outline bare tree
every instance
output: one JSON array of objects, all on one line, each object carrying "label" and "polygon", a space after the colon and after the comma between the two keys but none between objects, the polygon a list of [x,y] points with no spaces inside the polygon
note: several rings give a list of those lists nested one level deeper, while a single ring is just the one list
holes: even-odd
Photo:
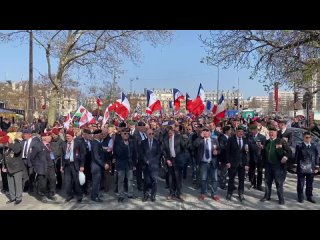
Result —
[{"label": "bare tree", "polygon": [[317,73],[320,66],[320,30],[233,30],[229,31],[210,31],[210,37],[199,37],[204,46],[206,53],[205,61],[209,64],[219,64],[225,67],[247,68],[252,70],[251,78],[257,77],[264,85],[267,90],[276,82],[284,84],[290,87],[298,86],[307,90],[315,93],[320,90],[320,82],[314,86],[309,85],[313,75]]},{"label": "bare tree", "polygon": [[[57,102],[60,92],[63,87],[64,81],[66,74],[71,74],[73,70],[79,69],[86,72],[91,76],[94,76],[97,68],[101,69],[106,71],[111,68],[117,68],[121,66],[123,58],[128,58],[136,62],[140,56],[140,51],[139,46],[142,41],[147,41],[154,45],[165,42],[171,39],[171,31],[130,30],[59,30],[55,31],[51,30],[49,31],[33,31],[33,37],[35,42],[44,49],[47,63],[47,74],[51,83],[51,93],[49,101],[50,105],[49,107],[48,120],[49,124],[53,124],[55,120],[57,108]],[[22,34],[25,39],[25,31],[17,31],[13,32],[0,34],[0,39],[9,40]]]}]

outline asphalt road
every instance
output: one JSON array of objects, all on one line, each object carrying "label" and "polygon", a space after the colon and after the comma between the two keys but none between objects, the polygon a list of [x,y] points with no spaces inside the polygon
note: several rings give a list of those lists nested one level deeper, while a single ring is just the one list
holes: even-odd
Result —
[{"label": "asphalt road", "polygon": [[262,203],[259,200],[263,197],[264,193],[254,189],[247,190],[248,182],[246,182],[245,195],[245,201],[242,203],[238,201],[236,190],[232,201],[225,201],[226,191],[218,189],[221,200],[217,202],[208,197],[203,201],[198,201],[199,191],[194,188],[190,180],[183,181],[183,194],[184,202],[179,202],[171,200],[167,200],[168,191],[165,187],[164,180],[160,179],[158,187],[158,194],[155,202],[142,202],[142,192],[138,192],[135,187],[135,193],[138,199],[127,199],[122,203],[117,203],[117,195],[112,191],[108,193],[102,193],[104,202],[100,203],[93,202],[87,197],[84,198],[82,203],[76,203],[76,199],[66,203],[64,201],[64,191],[57,193],[58,201],[51,201],[45,204],[37,200],[34,196],[30,196],[28,193],[24,193],[22,203],[18,205],[10,204],[6,204],[7,198],[4,194],[0,194],[0,210],[111,210],[173,210],[320,210],[320,179],[318,175],[314,182],[314,196],[317,203],[313,204],[309,202],[297,203],[296,184],[296,176],[292,174],[288,173],[284,188],[285,192],[285,205],[279,205],[274,184],[271,201]]}]

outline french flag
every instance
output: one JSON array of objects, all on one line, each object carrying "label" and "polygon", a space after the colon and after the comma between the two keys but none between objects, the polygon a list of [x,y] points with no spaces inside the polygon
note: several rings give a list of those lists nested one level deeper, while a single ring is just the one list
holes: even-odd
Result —
[{"label": "french flag", "polygon": [[169,104],[169,108],[172,109],[173,109],[173,103],[170,99]]},{"label": "french flag", "polygon": [[215,115],[214,120],[216,124],[218,122],[225,117],[226,108],[225,99],[224,101],[224,97],[222,94],[218,102],[218,105],[215,105],[215,106],[212,111],[212,113]]},{"label": "french flag", "polygon": [[186,110],[188,110],[191,114],[192,110],[192,101],[193,101],[190,97],[188,93],[186,93]]},{"label": "french flag", "polygon": [[211,101],[207,101],[206,106],[206,110],[210,111],[212,106],[212,105]]},{"label": "french flag", "polygon": [[102,106],[102,101],[100,95],[96,100],[96,101],[98,108]]},{"label": "french flag", "polygon": [[119,115],[122,120],[126,119],[130,112],[130,104],[127,97],[126,96],[122,91],[121,98],[121,102],[119,106],[115,109],[115,112]]},{"label": "french flag", "polygon": [[193,99],[192,108],[192,113],[196,116],[198,116],[202,114],[205,108],[205,102],[204,104],[205,95],[204,90],[201,83],[200,82],[200,86],[199,86],[197,98],[194,101]]},{"label": "french flag", "polygon": [[107,122],[109,119],[109,109],[112,105],[111,103],[106,109],[104,113],[104,116],[102,122],[102,126],[104,126]]},{"label": "french flag", "polygon": [[149,90],[147,90],[147,104],[146,113],[151,115],[153,113],[156,111],[161,111],[161,103],[159,99],[157,98],[156,94]]},{"label": "french flag", "polygon": [[180,101],[184,100],[185,99],[184,96],[178,89],[174,88],[173,89],[174,105],[174,109],[175,111],[179,111],[180,109]]}]

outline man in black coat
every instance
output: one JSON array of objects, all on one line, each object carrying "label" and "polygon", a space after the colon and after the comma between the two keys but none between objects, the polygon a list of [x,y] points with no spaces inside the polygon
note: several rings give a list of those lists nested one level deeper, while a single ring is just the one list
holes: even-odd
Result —
[{"label": "man in black coat", "polygon": [[56,189],[57,189],[61,190],[62,186],[62,180],[61,165],[62,161],[63,147],[65,143],[61,138],[59,135],[60,131],[58,128],[53,128],[51,132],[52,139],[50,143],[51,148],[55,158],[55,167],[57,182]]},{"label": "man in black coat", "polygon": [[228,140],[231,136],[231,134],[232,130],[230,126],[224,126],[222,130],[222,135],[221,133],[218,137],[218,141],[220,146],[220,154],[219,159],[220,163],[219,170],[220,170],[219,181],[220,188],[224,190],[226,189],[227,178],[228,170],[226,166],[226,149]]},{"label": "man in black coat", "polygon": [[[250,156],[249,165],[249,174],[248,172],[250,184],[249,189],[252,187],[259,190],[259,191],[263,191],[262,185],[262,181],[263,165],[261,152],[266,142],[266,137],[259,133],[259,131],[257,125],[251,123],[250,128],[250,134],[246,135],[249,143],[249,147],[251,150],[249,156]],[[257,177],[255,173],[257,168]]]},{"label": "man in black coat", "polygon": [[270,139],[266,141],[266,145],[262,152],[262,155],[265,168],[265,195],[261,200],[262,202],[271,200],[271,188],[274,179],[276,185],[278,198],[279,198],[279,204],[281,205],[285,204],[283,190],[283,186],[286,176],[288,160],[291,156],[292,152],[287,142],[283,139],[277,138],[277,129],[273,127],[269,127],[269,135]]},{"label": "man in black coat", "polygon": [[168,132],[168,136],[164,139],[163,146],[163,151],[168,167],[170,182],[170,198],[175,198],[181,201],[185,201],[181,198],[182,182],[182,171],[186,160],[183,156],[183,154],[186,149],[188,138],[184,138],[179,134],[175,134],[174,130],[171,127]]},{"label": "man in black coat", "polygon": [[232,194],[233,192],[234,180],[237,173],[239,182],[238,189],[239,200],[242,202],[244,199],[244,187],[245,171],[249,171],[249,147],[247,139],[243,137],[245,129],[241,126],[238,126],[236,132],[236,134],[229,138],[226,149],[226,165],[229,170],[229,175],[228,190],[226,199],[231,201]]},{"label": "man in black coat", "polygon": [[281,120],[278,122],[280,130],[278,132],[277,137],[281,139],[284,139],[289,145],[290,147],[292,144],[292,134],[291,130],[287,129],[287,121],[285,120]]},{"label": "man in black coat", "polygon": [[119,195],[118,202],[123,202],[124,198],[124,180],[126,176],[128,180],[128,198],[134,199],[135,197],[133,194],[133,170],[135,170],[137,162],[137,158],[136,149],[134,141],[129,139],[130,129],[128,128],[123,128],[121,134],[121,140],[116,143],[114,147],[114,153],[116,160],[116,168],[118,176],[118,191]]},{"label": "man in black coat", "polygon": [[56,199],[55,195],[56,191],[56,183],[55,162],[55,157],[50,145],[51,139],[52,141],[51,132],[47,132],[45,133],[41,133],[42,142],[41,147],[43,148],[43,152],[41,154],[42,157],[46,160],[47,164],[47,166],[45,175],[38,175],[38,183],[39,193],[41,197],[42,202],[46,202],[47,201],[45,197],[46,194],[49,199],[50,199],[55,201]]},{"label": "man in black coat", "polygon": [[149,197],[149,190],[151,187],[151,201],[155,201],[156,200],[157,186],[157,182],[159,171],[160,159],[161,151],[161,147],[159,143],[155,138],[154,140],[154,131],[150,129],[147,132],[147,134],[148,138],[142,141],[140,146],[141,148],[141,157],[143,160],[144,185],[143,191],[144,193],[143,201],[147,201]]},{"label": "man in black coat", "polygon": [[4,155],[1,151],[0,156],[3,160],[4,167],[7,171],[7,177],[10,197],[6,204],[10,203],[15,202],[15,205],[20,204],[22,200],[23,185],[22,181],[23,175],[23,171],[25,167],[21,157],[22,153],[22,148],[21,141],[16,139],[17,140],[13,140],[6,136],[0,136],[0,144],[3,144],[4,150]]},{"label": "man in black coat", "polygon": [[306,182],[306,193],[307,201],[314,203],[316,203],[313,197],[312,191],[313,189],[313,184],[314,174],[318,172],[319,168],[319,155],[317,147],[314,143],[311,143],[312,136],[310,132],[306,132],[303,134],[304,140],[302,143],[296,145],[295,156],[295,162],[294,166],[296,167],[297,175],[297,188],[298,200],[301,204],[304,200],[304,196],[303,191],[305,180]]},{"label": "man in black coat", "polygon": [[101,184],[102,175],[103,171],[108,169],[109,165],[107,164],[107,160],[104,153],[101,142],[102,136],[102,130],[96,130],[92,133],[93,135],[93,139],[91,142],[91,148],[92,146],[91,154],[92,162],[91,166],[92,180],[92,185],[91,200],[97,202],[103,202],[99,195],[99,192]]},{"label": "man in black coat", "polygon": [[79,179],[79,171],[83,172],[84,170],[85,157],[86,151],[83,145],[80,141],[79,138],[75,138],[75,133],[71,130],[66,131],[66,137],[67,143],[64,144],[63,153],[63,159],[61,171],[65,173],[64,178],[67,197],[66,195],[66,203],[73,199],[74,192],[79,203],[82,201],[82,193],[80,184]]},{"label": "man in black coat", "polygon": [[82,137],[80,140],[81,142],[84,146],[86,150],[84,168],[85,182],[82,188],[83,193],[87,195],[88,193],[89,184],[92,182],[91,166],[92,162],[92,152],[91,154],[92,148],[92,134],[90,130],[91,129],[83,129],[82,132]]}]

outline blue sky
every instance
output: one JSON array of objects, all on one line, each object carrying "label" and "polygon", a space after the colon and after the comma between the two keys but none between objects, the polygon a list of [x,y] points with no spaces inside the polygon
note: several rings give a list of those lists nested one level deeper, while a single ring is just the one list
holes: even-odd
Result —
[{"label": "blue sky", "polygon": [[[197,94],[199,83],[202,83],[205,90],[216,90],[217,82],[217,68],[213,66],[209,66],[200,62],[205,55],[204,49],[201,46],[202,44],[198,38],[199,34],[206,35],[208,31],[180,30],[174,32],[173,40],[170,44],[153,47],[144,42],[141,47],[142,56],[141,63],[136,65],[128,61],[124,62],[124,73],[119,76],[118,83],[128,93],[130,89],[130,79],[139,79],[133,82],[133,90],[136,92],[142,92],[144,88],[177,88],[183,92],[188,92],[192,99]],[[11,80],[16,81],[28,78],[28,45],[16,42],[12,44],[0,44],[0,80]],[[244,93],[245,97],[254,96],[267,95],[263,88],[262,84],[256,80],[249,80],[249,70],[239,70],[240,87],[240,91]],[[232,90],[233,86],[237,87],[237,80],[238,77],[236,69],[229,69],[225,70],[220,67],[220,90]],[[42,73],[46,73],[47,68],[44,51],[36,47],[34,48],[34,78],[38,76],[38,70]]]}]

